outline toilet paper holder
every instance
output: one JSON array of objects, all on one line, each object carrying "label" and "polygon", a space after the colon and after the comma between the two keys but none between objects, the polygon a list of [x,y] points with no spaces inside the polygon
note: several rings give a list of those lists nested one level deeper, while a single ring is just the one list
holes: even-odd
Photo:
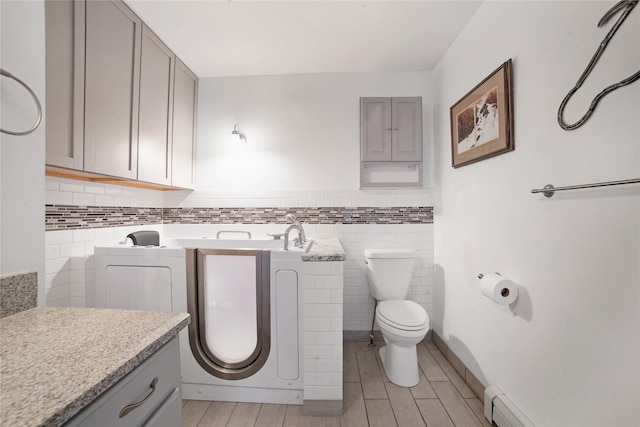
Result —
[{"label": "toilet paper holder", "polygon": [[[500,291],[501,296],[506,298],[507,297],[509,296],[510,292],[508,288],[505,288]],[[485,276],[484,275],[483,273],[479,273],[477,277],[479,278],[477,279],[481,279]],[[495,274],[501,276],[501,274],[497,272],[495,272]]]},{"label": "toilet paper holder", "polygon": [[[511,292],[508,287],[507,289],[506,287],[500,290],[500,296],[504,297],[502,298],[508,298],[511,293]],[[485,275],[482,273],[480,273],[477,275],[478,279],[482,279]],[[498,272],[496,272],[493,274],[500,276],[502,275]],[[517,291],[516,293],[516,299],[517,297]]]},{"label": "toilet paper holder", "polygon": [[[484,275],[483,273],[479,273],[477,277],[479,278],[477,279],[481,279],[485,276]],[[500,273],[496,272],[493,274],[501,275]]]}]

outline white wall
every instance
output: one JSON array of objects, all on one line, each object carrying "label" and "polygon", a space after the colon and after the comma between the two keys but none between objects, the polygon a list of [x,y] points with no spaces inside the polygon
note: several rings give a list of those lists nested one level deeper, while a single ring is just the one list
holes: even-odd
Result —
[{"label": "white wall", "polygon": [[[45,122],[34,132],[26,136],[14,136],[0,133],[1,189],[0,239],[1,243],[0,272],[6,274],[29,270],[38,272],[39,287],[41,291],[44,274],[44,162]],[[27,83],[34,91],[44,107],[45,82],[44,2],[40,1],[1,1],[0,5],[1,25],[1,67]],[[33,125],[37,116],[35,104],[28,92],[12,80],[1,77],[2,120],[0,127],[15,131],[27,130]],[[38,292],[38,304],[43,305],[43,292]]]},{"label": "white wall", "polygon": [[[631,426],[640,423],[640,186],[631,186],[558,193],[550,199],[529,192],[548,183],[558,186],[633,178],[640,176],[640,81],[606,96],[592,117],[583,127],[570,133],[559,128],[555,117],[561,100],[576,82],[610,26],[598,30],[596,23],[615,2],[517,2],[485,2],[434,71],[436,162],[434,328],[485,385],[498,385],[537,426]],[[457,169],[451,168],[449,107],[508,58],[514,58],[515,151]],[[635,9],[611,44],[584,87],[567,108],[568,122],[581,116],[593,96],[603,88],[640,69],[640,16]],[[480,294],[476,274],[498,271],[521,286],[520,300],[512,307],[498,306]]]},{"label": "white wall", "polygon": [[[432,104],[431,77],[429,73],[412,72],[377,74],[335,74],[241,78],[204,79],[200,81],[198,122],[197,191],[157,192],[47,177],[46,203],[109,206],[192,207],[363,207],[433,206],[430,189],[359,190],[359,96],[423,96],[425,171],[432,175]],[[307,225],[308,236],[319,238],[334,237],[341,239],[346,252],[344,330],[364,331],[370,328],[374,302],[369,295],[362,254],[364,248],[404,247],[416,249],[418,256],[409,297],[432,312],[433,247],[433,224],[373,225]],[[92,257],[94,245],[111,244],[123,239],[131,229],[124,228],[52,231],[46,233],[47,276],[46,283],[47,305],[93,305],[94,295]],[[170,236],[186,235],[211,236],[220,230],[245,229],[264,234],[284,231],[284,225],[249,226],[166,225],[152,228]],[[240,151],[228,146],[228,138],[235,122],[247,137],[247,142]]]},{"label": "white wall", "polygon": [[[47,203],[110,206],[220,207],[388,207],[433,205],[429,184],[432,171],[432,93],[430,72],[368,74],[364,73],[201,79],[199,91],[197,165],[196,191],[164,192],[160,206],[150,191],[47,177]],[[424,159],[426,175],[424,189],[391,189],[359,190],[359,100],[361,96],[423,96]],[[404,247],[415,249],[418,255],[409,297],[431,312],[432,308],[433,248],[433,224],[371,225],[306,225],[308,236],[319,238],[334,237],[340,239],[346,251],[344,299],[344,330],[368,331],[373,314],[373,301],[369,294],[363,259],[363,249],[368,248]],[[47,231],[47,303],[54,305],[92,305],[94,300],[92,256],[94,245],[110,244],[122,239],[130,229]],[[247,226],[165,225],[158,230],[169,236],[214,236],[217,231],[237,228],[262,233],[284,232],[285,226],[276,224]],[[246,146],[229,145],[229,136],[236,122],[247,138]],[[117,188],[122,188],[122,194],[116,194]]]},{"label": "white wall", "polygon": [[[165,206],[196,207],[330,207],[334,206],[353,207],[433,206],[431,191],[433,168],[433,92],[431,72],[397,72],[393,73],[346,73],[200,79],[199,83],[198,108],[196,192],[188,194],[167,194]],[[359,97],[375,97],[423,96],[424,189],[381,190],[359,190],[360,135],[359,120]],[[357,225],[305,226],[312,237],[335,237],[340,239],[346,252],[344,299],[344,330],[368,331],[373,314],[373,301],[369,294],[362,253],[365,248],[407,247],[417,250],[418,257],[409,297],[423,306],[430,314],[432,309],[433,249],[433,226],[429,224],[418,225],[405,224],[401,225]],[[246,144],[230,141],[229,137],[235,123],[246,136]],[[167,234],[183,234],[193,227],[164,226]],[[196,225],[196,234],[208,228]],[[275,231],[283,232],[284,227],[276,225]],[[215,230],[210,226],[208,236]]]},{"label": "white wall", "polygon": [[[201,79],[199,84],[197,168],[196,188],[200,190],[211,189],[277,189],[281,188],[322,189],[359,189],[359,98],[375,96],[423,96],[423,120],[426,168],[430,174],[432,137],[432,80],[429,72],[399,72],[395,73],[349,73]],[[247,137],[246,144],[241,147],[228,141],[235,123]],[[426,176],[424,187],[430,187],[430,180]]]}]

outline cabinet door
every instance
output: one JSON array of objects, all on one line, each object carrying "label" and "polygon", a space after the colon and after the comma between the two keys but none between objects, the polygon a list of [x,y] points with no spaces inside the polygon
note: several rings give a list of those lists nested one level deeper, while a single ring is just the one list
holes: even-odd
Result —
[{"label": "cabinet door", "polygon": [[137,178],[137,148],[141,22],[139,18],[121,1],[112,0],[108,1],[86,1],[85,97],[85,130],[84,135],[85,149],[84,170],[92,172],[132,179]]},{"label": "cabinet door", "polygon": [[391,144],[392,132],[391,113],[392,107],[391,102],[391,98],[361,98],[361,161],[388,161],[392,160]]},{"label": "cabinet door", "polygon": [[422,101],[420,97],[407,97],[403,98],[392,98],[392,122],[393,134],[392,155],[391,157],[393,161],[422,161]]},{"label": "cabinet door", "polygon": [[83,170],[84,60],[85,3],[71,0],[45,1],[46,61],[46,114],[47,118],[46,129],[46,164],[72,169]]},{"label": "cabinet door", "polygon": [[175,68],[175,76],[173,106],[173,140],[172,173],[172,185],[176,187],[189,188],[194,188],[195,156],[195,125],[197,98],[197,92],[198,78],[177,58]]},{"label": "cabinet door", "polygon": [[173,86],[173,79],[175,56],[147,26],[143,25],[142,35],[140,87],[139,125],[138,140],[138,180],[160,184],[171,185],[171,161]]}]

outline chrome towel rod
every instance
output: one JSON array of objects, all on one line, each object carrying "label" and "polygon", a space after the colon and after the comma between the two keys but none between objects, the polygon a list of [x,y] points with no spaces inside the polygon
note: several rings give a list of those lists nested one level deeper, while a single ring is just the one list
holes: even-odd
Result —
[{"label": "chrome towel rod", "polygon": [[542,193],[545,197],[549,198],[553,196],[555,192],[559,191],[580,189],[619,185],[640,183],[640,178],[635,178],[637,179],[632,179],[588,184],[570,186],[560,187],[555,187],[550,184],[545,185],[544,189],[532,189],[530,193]]}]

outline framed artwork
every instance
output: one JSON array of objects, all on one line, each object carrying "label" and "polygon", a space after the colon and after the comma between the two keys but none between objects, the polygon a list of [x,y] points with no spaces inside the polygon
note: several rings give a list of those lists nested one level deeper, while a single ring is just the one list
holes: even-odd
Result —
[{"label": "framed artwork", "polygon": [[456,168],[510,151],[514,151],[513,124],[513,93],[512,62],[510,58],[464,96],[450,108],[451,132],[452,166]]}]

